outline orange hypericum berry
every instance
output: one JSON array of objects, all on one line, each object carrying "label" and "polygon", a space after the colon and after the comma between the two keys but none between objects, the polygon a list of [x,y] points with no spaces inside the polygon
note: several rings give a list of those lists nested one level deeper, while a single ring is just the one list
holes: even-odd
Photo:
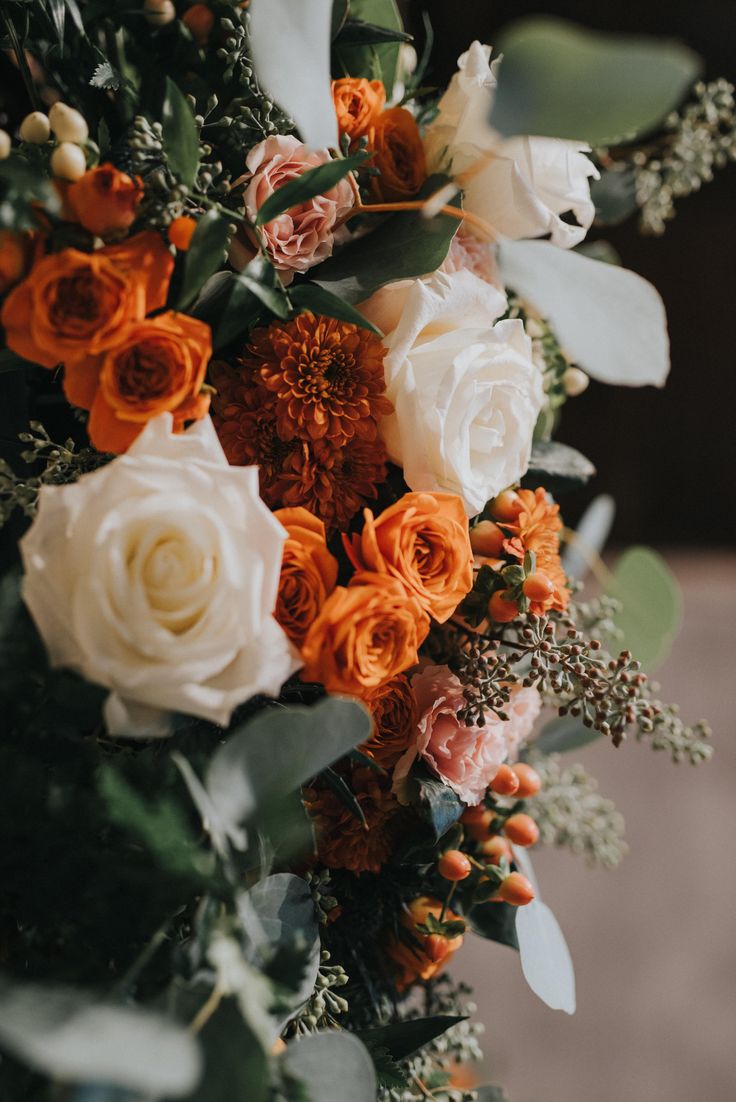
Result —
[{"label": "orange hypericum berry", "polygon": [[203,3],[195,3],[182,15],[182,22],[187,26],[198,45],[206,44],[215,21],[215,16],[209,7]]},{"label": "orange hypericum berry", "polygon": [[500,864],[501,860],[505,858],[510,861],[512,856],[510,845],[507,840],[500,835],[494,835],[485,839],[481,844],[481,852],[486,863],[495,865]]},{"label": "orange hypericum berry", "polygon": [[498,898],[505,902],[514,906],[525,906],[535,898],[535,892],[533,886],[527,878],[518,872],[511,872],[502,882],[498,891]]},{"label": "orange hypericum berry", "polygon": [[478,554],[494,557],[500,555],[506,536],[502,530],[493,521],[483,520],[470,530],[470,541],[473,551]]},{"label": "orange hypericum berry", "polygon": [[467,808],[461,817],[461,821],[469,834],[473,839],[480,842],[484,841],[488,837],[491,823],[495,817],[494,813],[483,806],[479,805],[480,806]]},{"label": "orange hypericum berry", "polygon": [[542,784],[541,778],[537,771],[530,766],[524,763],[517,763],[512,768],[518,780],[518,787],[516,793],[517,797],[524,800],[537,794],[541,788]]},{"label": "orange hypericum berry", "polygon": [[504,826],[504,832],[511,842],[522,847],[531,846],[537,842],[539,837],[539,829],[536,823],[529,815],[522,813],[516,813],[509,817]]},{"label": "orange hypericum berry", "polygon": [[439,874],[444,878],[450,881],[459,881],[464,879],[470,874],[472,866],[467,856],[459,850],[449,850],[440,857],[437,867]]},{"label": "orange hypericum berry", "polygon": [[541,602],[546,600],[554,594],[554,585],[548,576],[541,572],[536,572],[527,576],[523,583],[522,588],[524,595],[530,599],[528,600]]},{"label": "orange hypericum berry", "polygon": [[507,599],[508,590],[497,590],[492,595],[488,603],[488,611],[491,618],[497,622],[504,623],[514,620],[518,615],[518,607],[516,601],[512,599]]},{"label": "orange hypericum berry", "polygon": [[514,769],[506,764],[499,765],[497,772],[490,785],[491,790],[498,795],[509,796],[514,795],[517,791],[519,787],[519,779]]},{"label": "orange hypericum berry", "polygon": [[180,216],[172,221],[168,229],[168,233],[169,241],[180,251],[185,251],[188,249],[197,224],[196,220],[188,216]]},{"label": "orange hypericum berry", "polygon": [[493,515],[502,521],[512,521],[517,518],[523,507],[522,501],[518,494],[512,490],[505,490],[493,500],[491,507],[491,511]]},{"label": "orange hypericum berry", "polygon": [[448,955],[449,949],[449,942],[447,938],[442,935],[436,934],[432,934],[426,937],[424,944],[424,951],[427,957],[435,963],[441,961]]}]

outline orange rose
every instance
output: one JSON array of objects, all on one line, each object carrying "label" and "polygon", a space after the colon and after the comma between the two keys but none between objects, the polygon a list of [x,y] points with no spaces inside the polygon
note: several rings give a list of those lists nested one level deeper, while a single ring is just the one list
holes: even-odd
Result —
[{"label": "orange rose", "polygon": [[420,646],[429,631],[429,619],[417,601],[408,596],[403,586],[388,575],[367,573],[354,576],[349,588],[337,587],[328,599],[308,632],[302,648],[303,665],[302,680],[322,683],[329,692],[342,692],[362,697],[392,677],[416,664]]},{"label": "orange rose", "polygon": [[391,575],[402,583],[408,592],[416,598],[428,614],[440,622],[446,621],[471,589],[473,582],[473,557],[466,516],[462,500],[454,494],[413,492],[406,494],[376,518],[370,509],[364,509],[365,524],[361,534],[343,538],[346,551],[356,569]]},{"label": "orange rose", "polygon": [[366,134],[375,123],[385,106],[386,98],[384,86],[382,81],[348,77],[332,81],[332,92],[340,133],[347,134],[352,142]]},{"label": "orange rose", "polygon": [[33,246],[33,239],[30,234],[7,230],[0,230],[0,294],[4,293],[23,277],[30,262]]},{"label": "orange rose", "polygon": [[[27,278],[8,295],[3,306],[1,318],[8,347],[30,361],[52,369],[61,363],[68,365],[103,354],[119,340],[122,327],[132,320],[141,319],[147,312],[164,306],[174,260],[156,233],[144,232],[119,245],[106,247],[90,254],[69,248],[42,258],[33,267]],[[74,404],[85,405],[68,394]]]},{"label": "orange rose", "polygon": [[[427,935],[417,930],[417,926],[425,923],[429,914],[439,919],[443,906],[438,900],[423,896],[412,901],[405,910],[400,919],[401,925],[409,932],[410,938],[405,941],[393,935],[385,949],[398,972],[397,987],[401,992],[419,979],[426,981],[430,979],[446,966],[452,956],[463,944],[463,934],[450,938],[445,938],[438,935]],[[448,910],[445,914],[445,921],[456,920],[460,917]]]},{"label": "orange rose", "polygon": [[137,207],[143,195],[143,186],[140,177],[133,178],[117,169],[111,164],[104,164],[89,170],[78,180],[70,185],[67,191],[66,200],[74,216],[89,232],[101,237],[130,228],[135,219]]},{"label": "orange rose", "polygon": [[363,700],[371,713],[373,721],[373,729],[370,739],[359,748],[372,758],[385,770],[391,770],[415,738],[418,719],[416,703],[408,678],[402,674],[388,681]]},{"label": "orange rose", "polygon": [[419,190],[427,177],[425,154],[417,123],[411,113],[403,107],[393,107],[380,114],[369,133],[369,145],[373,153],[370,165],[380,170],[380,176],[371,177],[370,188],[378,201],[398,201],[412,198]]},{"label": "orange rose", "polygon": [[125,451],[152,417],[167,411],[173,413],[175,429],[182,429],[185,422],[203,417],[209,409],[210,394],[201,392],[211,352],[211,330],[205,323],[186,315],[169,311],[152,318],[133,322],[119,334],[118,342],[99,359],[68,365],[65,371],[64,389],[71,401],[91,410],[87,429],[91,442],[98,450],[119,453]]},{"label": "orange rose", "polygon": [[295,644],[301,647],[309,628],[317,617],[329,595],[334,590],[337,577],[337,562],[327,549],[324,523],[303,507],[278,509],[274,514],[289,533],[284,547],[279,591],[275,613],[276,620]]}]

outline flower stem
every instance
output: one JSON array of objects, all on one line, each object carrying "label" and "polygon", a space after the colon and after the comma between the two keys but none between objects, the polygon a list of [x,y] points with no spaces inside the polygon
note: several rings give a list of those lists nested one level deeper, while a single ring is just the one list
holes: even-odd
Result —
[{"label": "flower stem", "polygon": [[3,22],[10,40],[19,70],[23,79],[28,97],[32,108],[39,110],[42,106],[35,86],[25,53],[12,20],[5,10],[4,4],[1,11]]}]

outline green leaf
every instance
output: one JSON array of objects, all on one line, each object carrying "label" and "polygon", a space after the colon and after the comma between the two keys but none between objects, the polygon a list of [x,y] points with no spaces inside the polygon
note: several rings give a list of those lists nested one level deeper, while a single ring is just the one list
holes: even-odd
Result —
[{"label": "green leaf", "polygon": [[217,210],[208,210],[198,221],[184,260],[182,280],[176,306],[177,310],[184,310],[192,303],[207,280],[222,266],[230,239],[230,223]]},{"label": "green leaf", "polygon": [[76,0],[65,0],[67,11],[71,18],[74,24],[76,29],[80,35],[85,36],[86,34],[81,13]]},{"label": "green leaf", "polygon": [[59,45],[63,47],[66,9],[64,0],[45,0],[57,38]]},{"label": "green leaf", "polygon": [[400,29],[388,27],[383,27],[357,20],[347,19],[343,24],[335,40],[337,47],[352,46],[379,45],[386,43],[399,42],[410,42],[414,39],[412,35]]},{"label": "green leaf", "polygon": [[620,255],[611,243],[603,239],[584,242],[575,247],[575,251],[589,258],[605,263],[620,267],[622,263]]},{"label": "green leaf", "polygon": [[518,950],[518,943],[515,926],[516,908],[504,902],[498,901],[479,904],[471,908],[465,916],[472,931],[483,938],[497,942]]},{"label": "green leaf", "polygon": [[436,840],[440,839],[459,818],[464,809],[464,805],[454,791],[447,785],[429,773],[425,765],[421,764],[414,767],[410,775],[411,789],[411,802],[421,816],[430,827]]},{"label": "green leaf", "polygon": [[190,105],[174,81],[168,75],[165,80],[165,91],[161,117],[163,132],[163,143],[170,169],[188,188],[194,185],[199,165],[199,131]]},{"label": "green leaf", "polygon": [[590,181],[590,193],[596,209],[596,220],[605,225],[618,225],[631,216],[637,209],[635,174],[631,167],[616,171],[610,170],[602,172],[600,179]]},{"label": "green leaf", "polygon": [[566,716],[554,719],[545,726],[538,737],[531,745],[534,751],[544,754],[561,753],[580,748],[601,737],[601,733],[595,729],[585,727],[580,717]]},{"label": "green leaf", "polygon": [[[446,258],[452,239],[461,223],[448,215],[439,215],[431,219],[424,218],[420,212],[402,212],[390,216],[364,236],[348,244],[335,255],[314,269],[313,280],[347,302],[360,303],[385,284],[404,279],[414,279],[436,270]],[[445,177],[433,176],[426,183],[419,196],[426,197],[438,190],[446,181]],[[460,200],[457,196],[452,205],[460,207]]]},{"label": "green leaf", "polygon": [[508,1098],[505,1092],[500,1086],[494,1085],[489,1085],[477,1088],[477,1102],[508,1102]]},{"label": "green leaf", "polygon": [[[204,1056],[204,1072],[199,1086],[188,1098],[187,1102],[232,1102],[236,1099],[249,1102],[263,1102],[268,1096],[268,1058],[263,1048],[245,1021],[234,998],[226,998],[221,1003],[216,1012],[205,1025],[199,1034]],[[207,997],[206,990],[200,999],[203,1005]]]},{"label": "green leaf", "polygon": [[334,41],[348,17],[350,6],[348,0],[334,0],[332,10],[331,39]]},{"label": "green leaf", "polygon": [[270,195],[258,210],[255,221],[256,226],[261,226],[276,218],[283,213],[316,196],[324,194],[331,189],[350,172],[358,168],[367,158],[368,154],[362,151],[348,157],[335,159],[311,169],[278,188]]},{"label": "green leaf", "polygon": [[108,60],[97,65],[89,82],[90,86],[106,90],[118,90],[125,81],[125,79],[112,65]]},{"label": "green leaf", "polygon": [[290,1042],[280,1060],[289,1075],[300,1081],[307,1093],[307,1097],[318,1102],[346,1102],[347,1097],[353,1102],[375,1102],[377,1087],[375,1072],[369,1053],[357,1037],[348,1031],[332,1031],[314,1033],[304,1038]]},{"label": "green leaf", "polygon": [[534,443],[528,469],[523,479],[523,486],[535,488],[541,485],[551,493],[561,493],[584,485],[595,473],[595,468],[589,460],[574,448],[556,441],[539,440]]},{"label": "green leaf", "polygon": [[[390,99],[396,81],[399,59],[400,43],[390,42],[383,44],[367,44],[341,47],[338,51],[338,56],[345,69],[351,76],[382,80]],[[395,0],[350,0],[349,19],[397,32],[403,32],[403,25]]]},{"label": "green leaf", "polygon": [[326,768],[321,775],[327,785],[343,805],[364,828],[368,830],[368,825],[360,804],[352,791],[343,777],[331,768]]},{"label": "green leaf", "polygon": [[391,1056],[386,1048],[368,1048],[373,1064],[379,1086],[385,1090],[405,1090],[409,1084],[406,1074]]},{"label": "green leaf", "polygon": [[201,1064],[197,1042],[187,1031],[162,1015],[138,1007],[118,1005],[101,1001],[94,991],[33,983],[17,984],[3,979],[0,983],[0,1045],[18,1059],[44,1074],[67,1081],[102,1082],[143,1092],[147,1095],[180,1097],[190,1091],[198,1081]]},{"label": "green leaf", "polygon": [[408,1058],[452,1027],[465,1020],[468,1016],[434,1015],[426,1017],[408,1019],[361,1031],[359,1037],[371,1052],[378,1048],[386,1049],[394,1060],[399,1061]]},{"label": "green leaf", "polygon": [[672,40],[595,32],[554,17],[538,16],[516,22],[503,33],[497,45],[503,59],[492,114],[492,125],[505,134],[530,134],[588,141],[593,146],[627,141],[656,128],[683,99],[702,71],[702,60],[687,47]]},{"label": "green leaf", "polygon": [[371,331],[380,337],[382,333],[356,309],[332,292],[314,283],[297,284],[289,290],[289,297],[292,303],[300,312],[309,311],[317,315],[323,315],[354,324]]},{"label": "green leaf", "polygon": [[623,634],[623,640],[612,640],[612,645],[630,650],[646,670],[652,670],[662,662],[668,653],[681,622],[682,600],[679,586],[663,558],[651,548],[637,546],[629,549],[621,555],[616,564],[611,582],[606,588],[607,593],[621,602],[621,609],[612,617],[616,626]]},{"label": "green leaf", "polygon": [[202,289],[200,295],[190,313],[207,323],[211,327],[214,351],[219,351],[251,328],[264,312],[264,307],[279,317],[288,317],[291,309],[286,293],[271,265],[263,257],[255,257],[241,273],[220,272],[211,277]]}]

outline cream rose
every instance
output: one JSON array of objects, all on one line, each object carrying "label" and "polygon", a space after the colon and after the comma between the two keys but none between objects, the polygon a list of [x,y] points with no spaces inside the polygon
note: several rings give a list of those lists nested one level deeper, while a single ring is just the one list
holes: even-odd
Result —
[{"label": "cream rose", "polygon": [[[488,123],[496,84],[496,63],[489,65],[491,48],[476,41],[458,60],[459,67],[439,105],[439,113],[427,130],[425,148],[429,171],[450,170],[456,178],[482,164],[463,184],[465,208],[486,220],[499,234],[514,239],[536,237],[549,234],[554,244],[570,249],[581,242],[592,222],[595,210],[590,194],[589,178],[600,175],[585,153],[590,149],[585,143],[552,138],[523,136],[504,139]],[[559,215],[573,213],[579,225],[567,224]]]},{"label": "cream rose", "polygon": [[42,488],[38,516],[21,543],[25,572],[23,595],[47,647],[52,665],[70,667],[88,679],[112,689],[104,713],[111,734],[147,736],[167,733],[166,713],[179,711],[226,725],[235,706],[260,692],[275,695],[297,666],[289,642],[273,617],[285,531],[259,497],[257,467],[229,467],[209,418],[181,434],[173,434],[171,414],[164,414],[150,422],[125,455],[71,485]]},{"label": "cream rose", "polygon": [[506,298],[496,289],[468,271],[440,273],[415,282],[391,285],[361,305],[361,311],[385,332],[387,394],[396,411],[378,425],[391,459],[402,467],[407,484],[414,491],[446,491],[461,496],[468,516],[480,512],[486,502],[523,475],[529,464],[534,426],[544,400],[542,377],[532,358],[532,344],[518,319],[492,323],[506,308]]}]

